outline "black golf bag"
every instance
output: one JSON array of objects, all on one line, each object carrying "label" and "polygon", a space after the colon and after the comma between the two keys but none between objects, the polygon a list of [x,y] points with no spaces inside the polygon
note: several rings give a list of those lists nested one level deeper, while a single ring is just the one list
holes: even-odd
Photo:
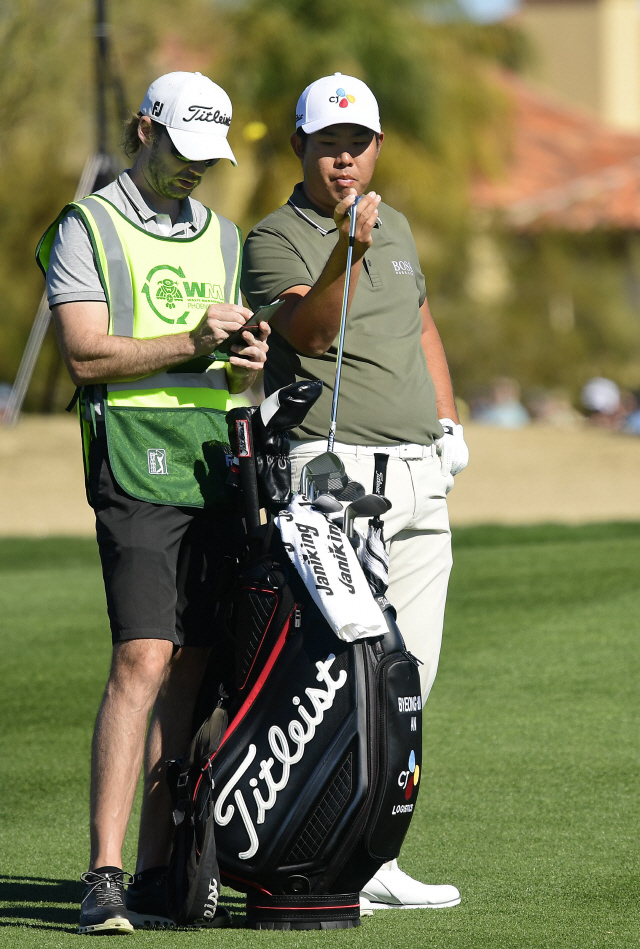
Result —
[{"label": "black golf bag", "polygon": [[[262,502],[272,476],[264,463],[256,479],[252,445],[265,439],[253,410],[234,410],[228,414],[232,449],[238,454],[243,502],[254,506],[244,512],[250,525],[226,607],[233,657],[223,685],[219,688],[219,657],[213,656],[199,699],[200,749],[182,770],[182,805],[200,843],[199,858],[212,866],[208,831],[215,825],[215,843],[222,882],[247,894],[247,922],[255,928],[300,929],[344,928],[359,924],[359,891],[385,861],[397,857],[410,824],[419,788],[422,743],[420,685],[416,661],[406,652],[391,606],[383,596],[378,598],[387,626],[383,635],[350,643],[338,639],[294,569],[274,521],[260,526],[255,505]],[[229,722],[221,741],[203,741],[214,705],[227,712]],[[271,469],[286,470],[289,452],[271,458]],[[276,506],[283,507],[290,497],[280,495]],[[280,412],[289,427],[298,423]],[[278,412],[270,426],[278,424]]]}]

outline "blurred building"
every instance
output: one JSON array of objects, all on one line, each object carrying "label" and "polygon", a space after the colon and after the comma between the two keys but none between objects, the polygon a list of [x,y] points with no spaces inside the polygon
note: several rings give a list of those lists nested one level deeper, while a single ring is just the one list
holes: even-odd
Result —
[{"label": "blurred building", "polygon": [[531,71],[534,81],[566,103],[586,110],[606,123],[616,128],[640,131],[640,6],[636,0],[524,0],[517,21],[530,39],[537,57]]},{"label": "blurred building", "polygon": [[[616,130],[580,110],[566,106],[512,75],[504,73],[499,79],[512,103],[512,140],[505,176],[495,181],[478,180],[475,190],[476,206],[501,212],[507,224],[516,229],[537,230],[547,228],[583,232],[597,228],[631,231],[640,231],[640,135]],[[560,6],[580,5],[579,0],[572,4],[560,2]]]}]

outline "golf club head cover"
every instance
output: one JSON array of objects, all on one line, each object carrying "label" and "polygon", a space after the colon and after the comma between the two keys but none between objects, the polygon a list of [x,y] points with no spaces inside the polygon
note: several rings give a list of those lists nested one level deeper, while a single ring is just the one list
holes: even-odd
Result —
[{"label": "golf club head cover", "polygon": [[285,432],[301,424],[312,405],[317,401],[322,391],[323,383],[318,380],[304,380],[281,388],[263,401],[259,408],[260,422],[266,437],[270,437],[273,433]]},{"label": "golf club head cover", "polygon": [[256,448],[256,468],[261,505],[268,508],[286,506],[291,498],[291,471],[289,458],[290,450],[289,430],[299,425],[322,392],[322,381],[301,381],[281,388],[268,397],[252,415],[253,435]]}]

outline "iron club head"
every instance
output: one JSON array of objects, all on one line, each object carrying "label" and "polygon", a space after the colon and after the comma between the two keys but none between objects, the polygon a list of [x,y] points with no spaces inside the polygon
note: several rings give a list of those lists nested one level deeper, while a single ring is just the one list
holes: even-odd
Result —
[{"label": "iron club head", "polygon": [[376,495],[370,494],[353,501],[347,508],[344,515],[344,532],[347,537],[352,537],[354,529],[353,524],[355,519],[359,517],[379,517],[391,508],[391,503],[387,498],[382,495]]}]

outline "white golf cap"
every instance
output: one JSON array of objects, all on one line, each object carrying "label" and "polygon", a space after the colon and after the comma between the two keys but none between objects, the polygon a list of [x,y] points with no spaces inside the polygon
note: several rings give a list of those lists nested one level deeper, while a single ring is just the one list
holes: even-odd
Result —
[{"label": "white golf cap", "polygon": [[181,155],[192,161],[204,161],[216,158],[227,158],[236,166],[236,160],[228,143],[227,137],[232,115],[232,106],[229,97],[221,87],[199,72],[179,72],[167,73],[154,81],[148,89],[140,110],[142,114],[165,126],[176,149]]},{"label": "white golf cap", "polygon": [[335,124],[353,124],[363,126],[379,133],[381,132],[378,104],[374,95],[365,83],[356,78],[338,73],[319,79],[309,85],[299,98],[296,110],[296,128],[302,127],[304,132],[311,133]]}]

